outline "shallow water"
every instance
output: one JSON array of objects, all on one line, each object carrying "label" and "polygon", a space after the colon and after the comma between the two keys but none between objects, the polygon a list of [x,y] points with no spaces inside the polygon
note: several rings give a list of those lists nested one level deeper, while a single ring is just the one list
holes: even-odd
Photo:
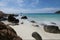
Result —
[{"label": "shallow water", "polygon": [[34,20],[39,23],[47,23],[48,25],[49,22],[53,22],[59,24],[60,26],[59,22],[60,24],[60,14],[48,13],[25,13],[22,15],[27,16],[28,16],[29,21],[30,20]]}]

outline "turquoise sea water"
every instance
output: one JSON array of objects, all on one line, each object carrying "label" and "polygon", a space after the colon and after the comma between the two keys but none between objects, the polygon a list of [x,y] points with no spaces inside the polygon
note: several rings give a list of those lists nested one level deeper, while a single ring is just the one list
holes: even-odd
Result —
[{"label": "turquoise sea water", "polygon": [[44,22],[42,23],[46,22],[44,23],[53,22],[54,22],[59,24],[60,22],[60,14],[48,13],[26,13],[22,15],[29,17],[27,18],[30,20],[34,20],[38,22],[39,23]]}]

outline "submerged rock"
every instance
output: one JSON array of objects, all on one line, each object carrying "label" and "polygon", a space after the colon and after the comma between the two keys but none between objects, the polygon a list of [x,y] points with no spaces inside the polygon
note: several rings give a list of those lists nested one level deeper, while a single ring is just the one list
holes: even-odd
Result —
[{"label": "submerged rock", "polygon": [[44,31],[50,33],[60,33],[60,31],[58,27],[59,26],[49,25],[44,25]]},{"label": "submerged rock", "polygon": [[36,39],[37,40],[42,40],[41,36],[36,32],[33,32],[32,35],[32,37]]},{"label": "submerged rock", "polygon": [[50,23],[56,25],[56,23],[52,22]]},{"label": "submerged rock", "polygon": [[28,19],[27,16],[22,16],[21,19]]},{"label": "submerged rock", "polygon": [[5,23],[0,22],[0,40],[15,40],[13,39],[18,40],[18,39],[21,40],[23,39],[19,37],[18,36],[15,30],[9,26],[4,24]]},{"label": "submerged rock", "polygon": [[31,21],[33,23],[37,23],[35,21]]}]

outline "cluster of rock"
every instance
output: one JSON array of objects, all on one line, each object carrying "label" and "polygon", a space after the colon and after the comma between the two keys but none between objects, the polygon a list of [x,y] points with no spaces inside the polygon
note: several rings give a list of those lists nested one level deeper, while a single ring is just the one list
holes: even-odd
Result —
[{"label": "cluster of rock", "polygon": [[16,31],[9,26],[4,24],[3,22],[0,22],[0,40],[22,40],[22,38],[17,35]]},{"label": "cluster of rock", "polygon": [[[11,14],[7,14],[1,11],[0,12],[0,21],[7,20],[10,22],[15,23],[19,23],[19,20],[14,17],[19,15]],[[7,17],[8,17],[8,18],[7,19]]]},{"label": "cluster of rock", "polygon": [[50,33],[60,33],[60,28],[59,30],[58,26],[52,25],[44,25],[44,31]]},{"label": "cluster of rock", "polygon": [[19,20],[14,17],[13,15],[9,15],[8,17],[8,21],[14,23],[19,23]]}]

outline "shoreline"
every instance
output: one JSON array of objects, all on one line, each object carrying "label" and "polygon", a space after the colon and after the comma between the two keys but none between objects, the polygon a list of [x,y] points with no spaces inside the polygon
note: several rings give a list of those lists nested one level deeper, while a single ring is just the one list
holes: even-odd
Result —
[{"label": "shoreline", "polygon": [[[44,31],[43,26],[42,26],[38,24],[40,26],[38,27],[33,26],[31,25],[36,25],[27,20],[23,20],[19,19],[19,25],[13,25],[15,26],[11,25],[8,25],[11,27],[15,30],[18,36],[19,36],[24,40],[28,39],[35,40],[32,36],[32,33],[35,32],[39,33],[41,36],[43,40],[46,39],[46,40],[49,39],[49,40],[52,39],[60,39],[60,35],[59,37],[60,34],[58,34],[48,33]],[[6,21],[2,21],[7,25],[7,24],[11,24],[10,23]],[[23,22],[23,24],[20,23]],[[37,24],[37,23],[36,22],[36,24]]]}]

